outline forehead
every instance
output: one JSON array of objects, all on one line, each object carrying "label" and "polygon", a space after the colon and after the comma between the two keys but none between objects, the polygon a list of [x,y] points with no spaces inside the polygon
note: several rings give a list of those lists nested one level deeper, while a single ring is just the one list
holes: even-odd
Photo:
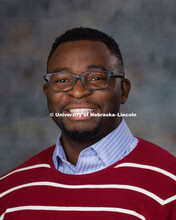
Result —
[{"label": "forehead", "polygon": [[106,45],[106,44],[100,41],[86,40],[81,40],[77,41],[73,41],[65,42],[58,46],[50,58],[48,62],[48,72],[51,72],[54,67],[59,66],[60,68],[63,66],[73,66],[77,64],[80,65],[93,65],[91,64],[98,65],[102,65],[102,64],[108,67],[116,63],[116,58],[110,51]]}]

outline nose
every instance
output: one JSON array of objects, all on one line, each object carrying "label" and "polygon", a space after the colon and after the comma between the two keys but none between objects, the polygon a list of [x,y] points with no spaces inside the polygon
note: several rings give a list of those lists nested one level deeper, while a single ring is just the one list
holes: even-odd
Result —
[{"label": "nose", "polygon": [[93,91],[86,89],[83,84],[81,80],[79,79],[77,79],[75,84],[72,90],[68,91],[67,93],[68,95],[73,97],[77,99],[80,99],[87,96],[91,95]]}]

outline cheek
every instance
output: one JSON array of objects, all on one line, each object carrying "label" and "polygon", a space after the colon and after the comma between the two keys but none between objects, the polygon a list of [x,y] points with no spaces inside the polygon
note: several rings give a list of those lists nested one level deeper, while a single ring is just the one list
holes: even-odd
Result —
[{"label": "cheek", "polygon": [[120,83],[117,83],[116,85],[115,83],[113,87],[109,87],[109,89],[107,91],[106,99],[104,96],[104,100],[106,101],[104,101],[106,109],[107,109],[112,112],[118,112],[120,108],[121,98],[121,94]]},{"label": "cheek", "polygon": [[117,111],[119,109],[121,101],[121,98],[120,93],[114,92],[115,93],[111,93],[111,95],[108,100],[107,103],[108,104],[110,109]]},{"label": "cheek", "polygon": [[114,81],[110,81],[109,85],[106,91],[107,93],[107,95],[106,96],[110,98],[108,99],[115,102],[120,101],[121,95],[121,84],[120,80],[112,80]]},{"label": "cheek", "polygon": [[100,96],[99,97],[99,102],[103,112],[110,113],[117,113],[119,111],[120,107],[121,98],[120,91],[117,91],[117,89],[108,89],[108,87],[106,91],[104,91],[104,93]]},{"label": "cheek", "polygon": [[49,92],[51,93],[48,93],[47,97],[48,107],[51,113],[52,112],[60,112],[61,107],[62,109],[63,104],[62,104],[64,99],[64,95],[61,93]]}]

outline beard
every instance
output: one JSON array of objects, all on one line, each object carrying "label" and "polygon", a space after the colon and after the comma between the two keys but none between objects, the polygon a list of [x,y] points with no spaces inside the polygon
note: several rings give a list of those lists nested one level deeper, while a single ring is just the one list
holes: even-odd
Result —
[{"label": "beard", "polygon": [[68,130],[65,126],[63,122],[62,125],[62,129],[61,129],[64,134],[70,139],[73,141],[81,143],[90,142],[90,140],[95,139],[96,139],[96,138],[99,133],[101,129],[102,125],[101,121],[100,121],[95,128],[91,129],[86,129],[81,127],[74,130]]}]

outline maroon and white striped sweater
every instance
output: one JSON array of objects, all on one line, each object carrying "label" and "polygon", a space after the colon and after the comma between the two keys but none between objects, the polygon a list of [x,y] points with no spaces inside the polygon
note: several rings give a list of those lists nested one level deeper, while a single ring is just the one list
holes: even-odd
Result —
[{"label": "maroon and white striped sweater", "polygon": [[51,147],[38,154],[17,168],[0,178],[0,220],[54,220],[52,219],[77,220],[103,219],[110,220],[114,219],[123,220],[176,220],[176,158],[164,150],[153,144],[143,140],[139,139],[138,145],[130,154],[120,161],[103,170],[91,174],[75,175],[64,174],[59,172],[55,169],[52,161],[52,157],[54,146]]}]

